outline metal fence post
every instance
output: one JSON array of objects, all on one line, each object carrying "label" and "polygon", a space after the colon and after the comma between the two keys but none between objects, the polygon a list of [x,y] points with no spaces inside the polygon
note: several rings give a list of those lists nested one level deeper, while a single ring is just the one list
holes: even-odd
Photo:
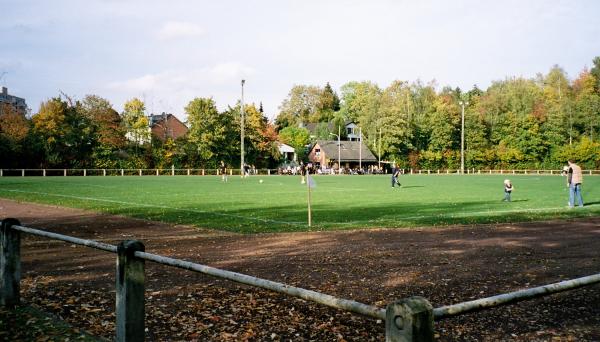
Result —
[{"label": "metal fence post", "polygon": [[7,307],[14,307],[20,303],[20,281],[21,273],[20,250],[20,232],[9,228],[14,225],[21,225],[18,220],[11,218],[3,219],[0,228],[0,243],[1,241],[0,251],[0,305]]},{"label": "metal fence post", "polygon": [[386,309],[386,342],[430,342],[434,341],[434,330],[433,307],[425,298],[418,296],[407,298],[389,304]]},{"label": "metal fence post", "polygon": [[145,264],[143,259],[137,258],[133,255],[137,251],[144,251],[145,247],[140,241],[132,240],[127,240],[120,243],[117,248],[116,297],[116,341],[123,342],[140,341],[144,341],[145,335],[145,310],[144,306],[145,276]]}]

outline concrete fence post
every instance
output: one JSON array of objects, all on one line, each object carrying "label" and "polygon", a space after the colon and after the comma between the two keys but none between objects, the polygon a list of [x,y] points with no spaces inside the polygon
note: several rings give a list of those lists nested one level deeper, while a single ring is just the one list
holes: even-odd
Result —
[{"label": "concrete fence post", "polygon": [[21,172],[21,176],[24,177],[25,175],[25,169],[22,169]]},{"label": "concrete fence post", "polygon": [[121,176],[124,176],[124,169],[121,169]]},{"label": "concrete fence post", "polygon": [[84,177],[87,176],[87,169],[84,169],[83,171],[83,175]]},{"label": "concrete fence post", "polygon": [[205,174],[205,170],[203,168],[201,171],[202,176],[206,175]]},{"label": "concrete fence post", "polygon": [[190,176],[190,169],[187,169],[187,176]]},{"label": "concrete fence post", "polygon": [[63,176],[65,176],[66,178],[67,174],[67,170],[65,169],[63,169]]},{"label": "concrete fence post", "polygon": [[43,177],[46,177],[46,169],[43,169]]},{"label": "concrete fence post", "polygon": [[106,169],[103,169],[103,176],[106,176]]},{"label": "concrete fence post", "polygon": [[397,301],[388,305],[386,309],[386,342],[430,342],[434,341],[434,330],[433,307],[425,298],[419,296],[415,296]]},{"label": "concrete fence post", "polygon": [[132,240],[127,240],[120,243],[117,247],[116,298],[116,341],[121,342],[144,341],[145,337],[145,313],[144,302],[145,280],[145,263],[143,259],[137,258],[133,255],[137,251],[144,251],[145,247],[140,241]]},{"label": "concrete fence post", "polygon": [[139,176],[142,176],[142,171],[140,168],[138,171]]},{"label": "concrete fence post", "polygon": [[9,228],[14,225],[21,225],[18,220],[11,218],[3,219],[0,228],[0,291],[0,305],[6,307],[12,308],[19,304],[20,300],[20,281],[21,273],[20,250],[20,232]]}]

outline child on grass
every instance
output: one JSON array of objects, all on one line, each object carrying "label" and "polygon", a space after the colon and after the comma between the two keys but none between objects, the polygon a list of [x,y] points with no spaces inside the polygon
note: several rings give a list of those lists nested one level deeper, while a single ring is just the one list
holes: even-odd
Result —
[{"label": "child on grass", "polygon": [[513,189],[513,186],[510,180],[509,179],[505,179],[507,180],[504,180],[504,197],[503,201],[511,202],[511,193]]}]

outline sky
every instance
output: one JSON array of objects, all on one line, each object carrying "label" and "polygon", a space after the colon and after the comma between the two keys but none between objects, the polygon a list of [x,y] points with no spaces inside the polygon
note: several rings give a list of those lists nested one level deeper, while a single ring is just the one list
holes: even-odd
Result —
[{"label": "sky", "polygon": [[2,40],[0,44],[0,85],[7,86],[10,94],[25,98],[34,115],[42,102],[63,93],[75,99],[94,94],[108,99],[119,113],[127,100],[137,97],[145,102],[148,113],[170,112],[185,121],[184,107],[195,97],[213,97],[220,111],[235,105],[241,96],[241,80],[245,78],[244,103],[263,103],[266,116],[272,119],[279,113],[279,107],[295,84],[325,86],[328,81],[338,93],[341,86],[350,81],[372,81],[385,89],[393,80],[435,82],[440,88],[447,85],[467,90],[477,85],[484,90],[494,81],[512,77],[532,78],[556,65],[561,66],[572,80],[586,67],[591,68],[593,58],[600,55],[600,1],[585,0],[472,1],[468,0],[432,1],[278,0],[233,1],[74,0],[35,1],[23,0],[0,0]]}]

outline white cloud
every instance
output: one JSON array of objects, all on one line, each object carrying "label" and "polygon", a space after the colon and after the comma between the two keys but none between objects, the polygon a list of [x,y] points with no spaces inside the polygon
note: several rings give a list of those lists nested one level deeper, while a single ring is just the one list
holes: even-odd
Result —
[{"label": "white cloud", "polygon": [[172,21],[170,22],[166,22],[157,33],[157,37],[162,40],[165,40],[181,38],[192,38],[202,36],[207,32],[203,28],[193,23],[187,22]]},{"label": "white cloud", "polygon": [[169,70],[154,74],[149,74],[127,80],[112,82],[107,87],[114,90],[133,91],[164,90],[179,90],[204,86],[208,84],[218,85],[235,81],[255,74],[255,70],[238,62],[227,62],[225,63],[220,63],[212,67],[207,67],[195,69]]},{"label": "white cloud", "polygon": [[[224,62],[213,66],[194,69],[184,69],[168,70],[161,72],[109,83],[106,88],[117,97],[127,98],[138,97],[147,97],[147,108],[154,112],[166,111],[178,113],[193,97],[213,97],[222,108],[229,104],[233,104],[237,101],[239,88],[238,83],[242,79],[251,77],[256,73],[254,69],[237,62]],[[152,105],[150,101],[158,101]]]},{"label": "white cloud", "polygon": [[255,70],[251,67],[245,66],[240,63],[236,62],[229,62],[227,63],[221,63],[216,65],[208,70],[208,74],[212,82],[219,83],[224,83],[229,82],[233,80],[238,79],[255,74]]}]

